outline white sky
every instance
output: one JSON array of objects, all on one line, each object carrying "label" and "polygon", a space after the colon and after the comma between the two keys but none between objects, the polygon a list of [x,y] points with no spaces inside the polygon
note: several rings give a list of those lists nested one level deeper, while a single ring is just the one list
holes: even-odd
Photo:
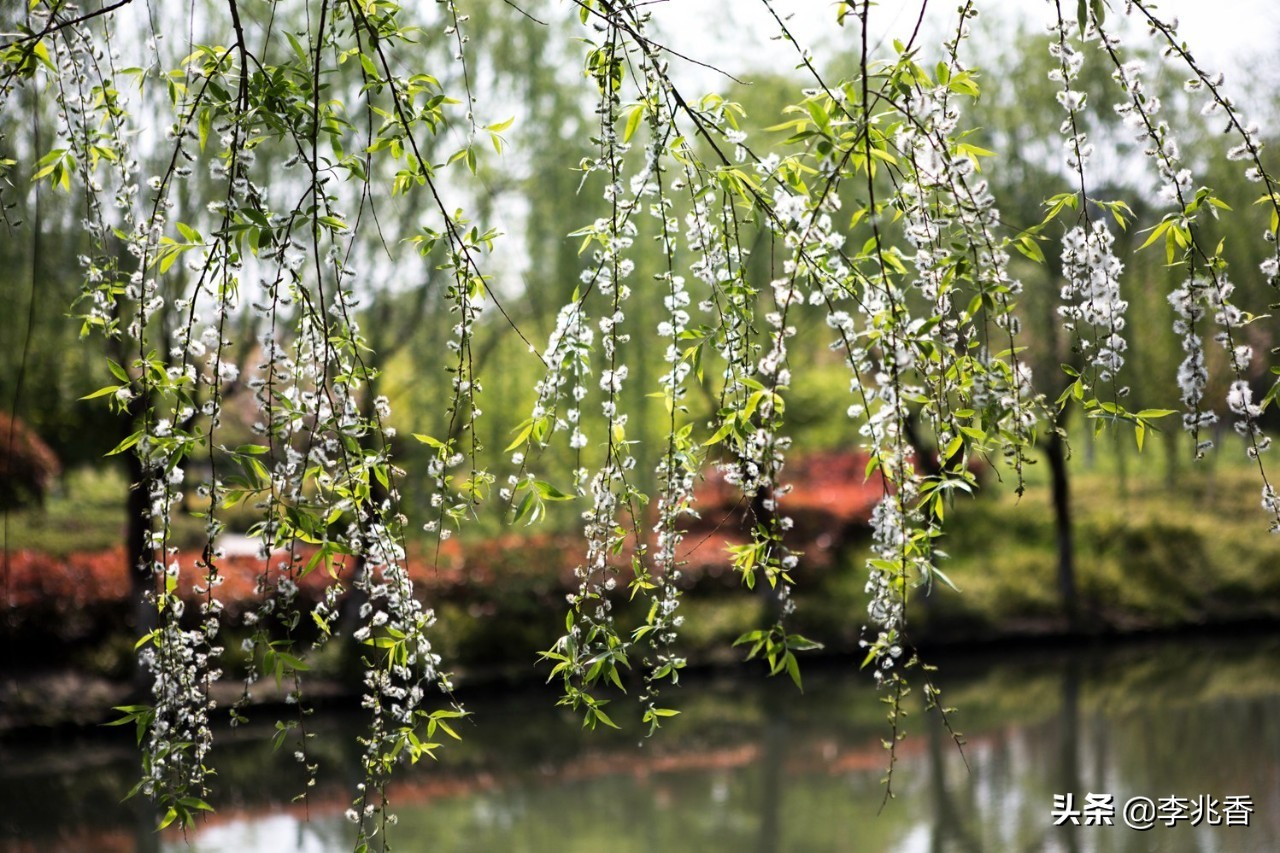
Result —
[{"label": "white sky", "polygon": [[[780,70],[795,66],[795,54],[789,47],[768,39],[777,29],[763,4],[755,0],[660,0],[653,6],[663,34],[675,48],[727,68],[778,66]],[[1229,73],[1270,68],[1271,75],[1280,56],[1280,4],[1274,0],[1161,0],[1148,4],[1162,19],[1178,18],[1180,34],[1204,67]],[[794,15],[787,24],[800,42],[820,49],[823,40],[838,40],[843,32],[834,24],[834,3],[829,0],[771,0],[774,7],[782,16]],[[925,0],[882,0],[870,10],[872,32],[906,39]],[[1050,20],[1051,7],[1046,0],[978,0],[976,6],[986,18],[1021,15],[1037,24]],[[957,0],[930,0],[927,18],[939,26],[954,19]],[[1113,19],[1122,18],[1124,0],[1108,0]],[[1074,0],[1061,0],[1065,15],[1075,15]]]}]

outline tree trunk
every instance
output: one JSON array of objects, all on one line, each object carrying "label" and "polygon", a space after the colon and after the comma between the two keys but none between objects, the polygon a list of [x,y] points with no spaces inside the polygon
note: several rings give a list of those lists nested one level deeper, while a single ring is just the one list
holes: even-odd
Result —
[{"label": "tree trunk", "polygon": [[1163,433],[1163,444],[1165,451],[1165,482],[1166,488],[1171,489],[1176,488],[1179,476],[1181,441],[1182,434],[1180,429],[1166,429]]},{"label": "tree trunk", "polygon": [[[784,615],[784,599],[781,588],[784,583],[780,578],[776,586],[769,583],[767,578],[762,576],[757,581],[759,592],[767,620],[771,625],[781,621]],[[769,508],[774,494],[773,488],[759,489],[751,501],[751,517],[746,519],[747,525],[756,525],[770,531],[776,530],[777,518],[775,510]]]},{"label": "tree trunk", "polygon": [[[927,478],[941,478],[945,466],[954,463],[958,464],[958,460],[941,458],[941,447],[936,454],[926,446],[920,433],[917,415],[913,411],[903,420],[903,430],[909,444],[914,451],[916,468]],[[936,600],[932,593],[931,587],[926,587],[924,594],[918,598],[927,622],[931,622]],[[924,509],[928,522],[935,523],[933,503],[929,502]],[[926,623],[926,631],[932,626]]]},{"label": "tree trunk", "polygon": [[1065,441],[1057,430],[1050,434],[1045,450],[1051,469],[1051,490],[1054,515],[1057,558],[1057,582],[1062,608],[1067,620],[1069,630],[1073,632],[1079,628],[1079,617],[1074,560],[1073,533],[1073,522],[1070,503],[1069,477],[1067,466]]},{"label": "tree trunk", "polygon": [[[353,635],[361,626],[363,621],[359,611],[370,598],[357,584],[358,580],[372,570],[363,551],[353,559],[353,570],[349,580],[349,590],[339,605],[336,632],[342,639],[341,654],[339,660],[339,672],[344,679],[353,679],[352,683],[358,683],[365,668],[364,659],[367,647],[353,639]],[[390,497],[387,490],[375,477],[369,477],[369,504],[359,511],[363,513],[361,531],[376,519],[375,507]],[[376,384],[372,379],[368,382],[365,398],[361,403],[361,419],[371,423],[375,417]],[[361,444],[374,442],[376,438],[365,437]]]},{"label": "tree trunk", "polygon": [[[142,636],[156,628],[158,624],[157,612],[147,593],[152,590],[153,580],[148,558],[151,552],[149,516],[149,490],[146,471],[139,456],[131,449],[121,454],[126,470],[128,489],[126,508],[125,549],[133,613],[133,630],[137,636]],[[140,666],[135,664],[134,687],[140,694],[150,690],[150,675]],[[122,438],[130,432],[135,424],[132,406],[128,417],[121,419],[124,426]]]},{"label": "tree trunk", "polygon": [[[1062,673],[1058,752],[1058,775],[1054,793],[1079,796],[1086,790],[1083,780],[1079,757],[1080,723],[1079,699],[1081,678],[1081,663],[1078,655],[1072,655],[1067,661]],[[1059,836],[1069,853],[1078,853],[1080,846],[1079,833],[1072,827],[1066,826]],[[1081,804],[1077,802],[1072,808],[1079,808]]]}]

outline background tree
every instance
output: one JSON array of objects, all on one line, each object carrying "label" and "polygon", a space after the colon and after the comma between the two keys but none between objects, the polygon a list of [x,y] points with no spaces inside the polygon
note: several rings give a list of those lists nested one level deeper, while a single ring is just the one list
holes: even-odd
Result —
[{"label": "background tree", "polygon": [[[1011,252],[1039,255],[1036,238],[1063,223],[1060,301],[1081,357],[1066,390],[1087,417],[1145,436],[1170,410],[1136,407],[1118,377],[1130,345],[1111,213],[1147,233],[1171,269],[1183,423],[1202,453],[1224,404],[1259,471],[1264,509],[1280,527],[1280,504],[1264,466],[1266,397],[1256,397],[1250,287],[1217,237],[1215,217],[1231,206],[1195,179],[1196,163],[1101,0],[1050,7],[1063,115],[1052,146],[1067,145],[1066,190],[1012,229],[987,174],[996,168],[970,130],[984,78],[970,61],[975,2],[965,2],[945,24],[941,48],[926,47],[919,28],[880,50],[873,37],[870,2],[836,4],[858,50],[848,74],[833,74],[796,45],[801,88],[784,111],[782,141],[764,145],[744,130],[742,106],[717,93],[694,95],[673,72],[648,4],[581,0],[578,11],[585,119],[570,114],[528,160],[558,159],[569,134],[580,135],[575,280],[556,225],[530,204],[530,260],[549,258],[546,287],[504,279],[498,230],[475,217],[501,209],[485,160],[503,149],[507,110],[477,96],[509,66],[475,59],[476,28],[524,61],[556,40],[471,20],[452,0],[419,10],[360,0],[272,8],[256,20],[234,0],[172,28],[125,3],[86,13],[60,1],[33,4],[0,47],[0,99],[42,85],[57,105],[56,141],[28,145],[33,180],[84,190],[84,323],[104,335],[114,381],[96,392],[131,424],[116,450],[131,457],[147,535],[135,559],[154,626],[139,643],[155,702],[121,709],[142,733],[145,793],[182,824],[206,808],[212,684],[219,677],[223,532],[233,506],[251,511],[262,558],[256,626],[269,614],[287,634],[254,633],[249,669],[293,684],[290,699],[305,710],[298,625],[308,616],[322,645],[338,628],[341,596],[356,590],[368,731],[352,818],[359,850],[386,825],[386,785],[397,762],[431,754],[460,711],[429,634],[434,614],[416,595],[406,563],[411,525],[443,539],[496,501],[520,522],[572,501],[583,537],[562,634],[542,656],[586,726],[614,726],[614,691],[634,671],[642,722],[655,729],[671,713],[660,697],[681,671],[679,553],[699,471],[710,459],[752,508],[749,538],[726,555],[747,586],[770,589],[771,623],[740,638],[749,655],[801,683],[797,654],[815,645],[791,629],[793,569],[785,469],[805,354],[819,337],[843,372],[844,437],[863,446],[881,492],[873,514],[865,656],[890,710],[890,767],[915,666],[907,606],[918,591],[948,580],[935,559],[952,495],[975,488],[971,460],[997,458],[1019,492],[1037,440],[1056,424],[1025,345],[1029,320],[1052,316],[1030,304]],[[416,316],[447,327],[432,363],[445,373],[431,432],[414,432],[425,454],[420,508],[405,499],[378,377],[398,319]],[[1106,124],[1083,126],[1089,100],[1077,66],[1085,53],[1116,79],[1113,94],[1158,186],[1158,221],[1141,223],[1086,169],[1089,146],[1106,142]],[[1280,196],[1260,154],[1261,135],[1146,2],[1125,4],[1191,77],[1191,94],[1228,127],[1230,157],[1262,195],[1263,277],[1276,284]],[[485,365],[504,337],[530,351],[529,412],[497,464],[486,462]],[[174,533],[187,479],[198,468],[205,546],[195,565],[182,565]],[[260,415],[243,444],[225,419],[230,399],[243,387]],[[323,600],[305,615],[297,606],[297,581],[318,570],[333,577]],[[305,713],[280,725],[307,765]],[[143,113],[166,115],[163,141],[139,130]],[[540,336],[515,306],[523,295],[546,324]],[[619,618],[622,592],[637,602],[637,622]],[[783,39],[795,43],[786,21],[764,3]],[[200,595],[197,613],[187,613],[186,588]]]}]

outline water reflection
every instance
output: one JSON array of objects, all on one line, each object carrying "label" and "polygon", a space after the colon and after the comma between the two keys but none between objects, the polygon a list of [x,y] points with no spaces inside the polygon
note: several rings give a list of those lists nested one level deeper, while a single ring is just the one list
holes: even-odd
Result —
[{"label": "water reflection", "polygon": [[[972,656],[942,661],[938,681],[968,741],[963,755],[916,701],[894,775],[895,799],[880,810],[886,764],[884,706],[848,665],[809,668],[803,697],[786,683],[706,677],[680,693],[682,713],[657,737],[637,747],[636,734],[584,733],[541,692],[472,699],[475,721],[437,764],[407,773],[392,791],[399,822],[392,839],[399,850],[486,851],[925,851],[1274,851],[1280,844],[1280,637],[1242,641],[1166,643],[1069,654]],[[261,738],[224,739],[219,775],[219,814],[191,838],[156,834],[138,805],[115,805],[134,773],[128,744],[93,742],[0,747],[0,850],[327,851],[349,849],[352,830],[343,818],[357,761],[354,718],[326,718],[316,748],[327,771],[307,806],[289,803],[301,780]],[[1123,827],[1122,803],[1136,797],[1248,795],[1254,807],[1250,827],[1160,825],[1144,833]],[[1114,795],[1114,826],[1053,827],[1054,794],[1069,794],[1081,805],[1088,792]]]}]

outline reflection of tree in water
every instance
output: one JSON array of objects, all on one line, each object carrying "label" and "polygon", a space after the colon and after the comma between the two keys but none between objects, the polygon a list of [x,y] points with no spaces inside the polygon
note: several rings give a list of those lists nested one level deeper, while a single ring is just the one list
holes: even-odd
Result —
[{"label": "reflection of tree in water", "polygon": [[[1129,850],[1134,843],[1173,849],[1212,840],[1219,849],[1280,849],[1280,828],[1270,804],[1280,799],[1280,675],[1274,668],[1278,642],[1257,640],[1220,646],[1203,640],[1118,651],[951,662],[943,667],[947,704],[960,707],[971,773],[934,721],[917,714],[902,753],[899,796],[877,815],[885,762],[882,720],[844,664],[837,671],[807,671],[804,696],[785,683],[723,682],[688,697],[670,729],[636,749],[637,733],[584,733],[533,694],[509,690],[489,700],[475,698],[476,723],[442,762],[407,773],[392,790],[404,849],[509,849],[518,839],[526,850],[863,850],[928,849],[942,853],[1019,850]],[[50,742],[44,751],[0,749],[0,848],[16,837],[50,850],[67,838],[84,841],[66,849],[179,850],[182,837],[152,832],[152,818],[117,802],[134,775],[131,731],[109,730],[123,738],[112,762],[93,749]],[[250,849],[268,820],[307,819],[307,810],[288,801],[304,782],[288,763],[269,762],[269,726],[259,742],[244,730],[224,741],[215,782],[225,808],[211,821],[206,843],[215,849]],[[1052,794],[1111,793],[1118,807],[1130,796],[1250,794],[1258,808],[1247,837],[1232,828],[1185,827],[1137,834],[1123,827],[1052,827]],[[299,832],[314,849],[339,849],[345,842],[350,770],[360,758],[352,727],[334,714],[314,744],[324,771],[305,826],[286,825],[279,843],[289,850]]]},{"label": "reflection of tree in water", "polygon": [[[1059,756],[1056,792],[1064,794],[1072,793],[1077,800],[1084,794],[1079,758],[1080,726],[1079,694],[1080,690],[1080,660],[1076,655],[1067,659],[1062,675],[1062,692],[1059,733]],[[1078,853],[1080,848],[1078,833],[1069,827],[1055,827],[1069,853]]]},{"label": "reflection of tree in water", "polygon": [[934,814],[930,844],[930,853],[942,853],[949,850],[957,850],[966,853],[980,853],[982,846],[969,827],[976,814],[975,810],[958,807],[949,789],[947,774],[947,751],[956,749],[954,742],[940,720],[931,718],[927,726],[929,768],[929,785]]},{"label": "reflection of tree in water", "polygon": [[773,689],[763,691],[762,703],[765,719],[762,734],[762,752],[760,762],[763,779],[761,794],[760,825],[757,847],[758,853],[770,853],[782,849],[782,812],[784,789],[784,763],[788,750],[788,709],[789,703],[779,690]]}]

